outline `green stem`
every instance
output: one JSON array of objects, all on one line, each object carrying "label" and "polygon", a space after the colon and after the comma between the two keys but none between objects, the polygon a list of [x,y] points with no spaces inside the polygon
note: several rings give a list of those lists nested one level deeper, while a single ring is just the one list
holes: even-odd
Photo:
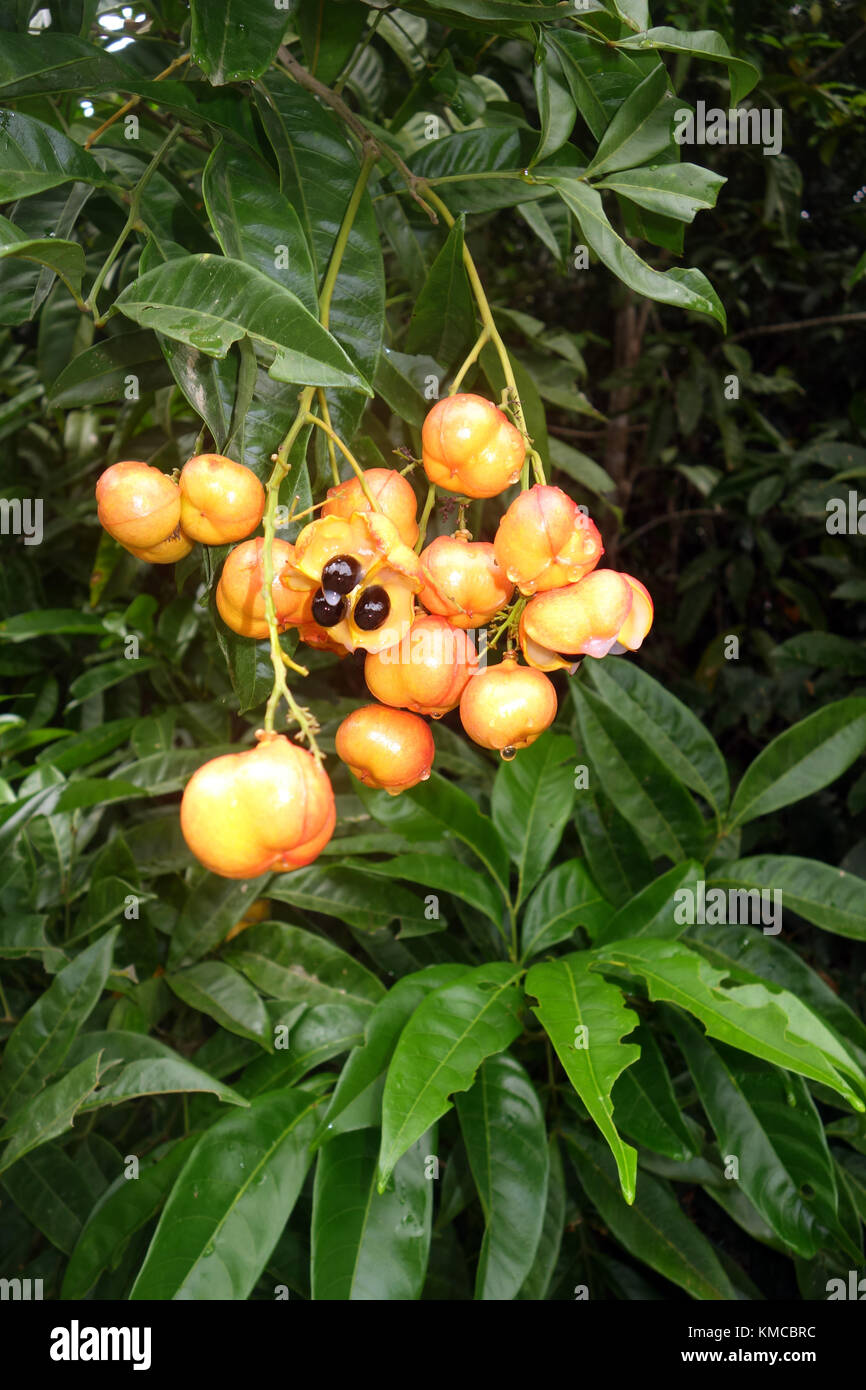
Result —
[{"label": "green stem", "polygon": [[434,483],[428,484],[428,490],[419,524],[419,535],[415,547],[416,553],[420,554],[424,546],[426,538],[426,534],[430,516],[435,503],[436,489]]},{"label": "green stem", "polygon": [[93,313],[95,325],[102,327],[106,320],[97,315],[97,297],[129,233],[138,222],[142,195],[163,157],[180,134],[182,127],[178,124],[172,128],[156,152],[139,180],[129,194],[129,210],[126,221],[106,260],[98,273],[84,306],[87,311]]},{"label": "green stem", "polygon": [[449,396],[457,393],[467,372],[476,361],[484,347],[490,339],[489,329],[485,325],[472,348],[456,374],[449,390]]},{"label": "green stem", "polygon": [[332,428],[326,392],[323,388],[318,388],[317,399],[322,418],[329,432],[328,447],[333,484],[337,486],[341,482],[335,447],[335,436]]},{"label": "green stem", "polygon": [[[351,452],[328,422],[312,414],[308,414],[305,418],[304,423],[314,425],[323,430],[328,437],[332,445],[336,445],[350,464],[358,479],[364,495],[372,510],[381,511],[379,504],[371,492],[364,475],[364,471]],[[338,474],[336,481],[340,482]]]}]

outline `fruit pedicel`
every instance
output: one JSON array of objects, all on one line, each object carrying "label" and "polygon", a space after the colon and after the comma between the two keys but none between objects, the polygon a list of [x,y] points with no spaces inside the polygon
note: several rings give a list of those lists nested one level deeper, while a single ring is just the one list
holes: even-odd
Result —
[{"label": "fruit pedicel", "polygon": [[[356,475],[332,487],[294,543],[252,535],[266,517],[267,493],[254,473],[238,462],[216,454],[197,455],[172,477],[140,461],[118,461],[101,475],[96,488],[99,521],[109,534],[141,561],[163,565],[184,558],[196,544],[234,545],[222,567],[215,595],[220,620],[240,637],[271,640],[276,686],[254,748],[213,759],[194,773],[183,794],[180,825],[190,850],[210,871],[228,878],[251,878],[269,871],[288,871],[312,863],[332,836],[336,819],[334,794],[315,740],[315,723],[295,702],[284,680],[283,664],[305,675],[279,648],[279,633],[295,628],[302,644],[339,653],[364,652],[364,676],[372,700],[345,717],[336,732],[336,754],[362,783],[395,796],[429,778],[435,752],[430,723],[457,708],[464,731],[472,741],[510,761],[551,726],[557,714],[557,693],[548,673],[617,651],[637,651],[651,626],[654,606],[645,585],[632,576],[598,566],[605,551],[596,524],[563,490],[542,481],[528,486],[527,437],[500,407],[478,395],[458,392],[435,404],[422,426],[422,465],[429,484],[428,504],[419,528],[415,490],[403,473],[383,467],[362,471],[344,448]],[[462,523],[466,500],[495,498],[522,479],[524,487],[504,511],[492,540],[474,539]],[[424,546],[424,533],[436,488],[462,499],[457,530]],[[282,693],[310,751],[273,730],[273,710]],[[487,628],[491,652],[503,640],[501,659],[481,664],[470,630]]]}]

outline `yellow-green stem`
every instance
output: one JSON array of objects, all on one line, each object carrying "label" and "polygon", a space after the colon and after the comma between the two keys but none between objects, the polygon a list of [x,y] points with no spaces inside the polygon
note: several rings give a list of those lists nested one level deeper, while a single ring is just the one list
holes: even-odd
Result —
[{"label": "yellow-green stem", "polygon": [[[337,486],[341,482],[334,441],[334,437],[328,436],[328,448],[333,484]],[[326,393],[322,387],[317,390],[317,398],[321,416],[330,431],[332,427]]]},{"label": "yellow-green stem", "polygon": [[475,362],[486,344],[490,339],[489,328],[485,324],[472,348],[456,374],[449,390],[449,396],[457,393],[467,372]]},{"label": "yellow-green stem", "polygon": [[[325,432],[332,444],[337,446],[350,464],[358,479],[364,495],[372,510],[381,511],[380,505],[371,492],[364,475],[364,471],[348,448],[329,424],[322,419],[312,414],[307,414],[304,423],[314,425],[321,429]],[[339,483],[339,474],[335,480]]]},{"label": "yellow-green stem", "polygon": [[436,491],[434,483],[428,484],[428,490],[419,524],[419,535],[415,545],[416,553],[420,554],[425,544],[427,528],[432,510],[435,502]]}]

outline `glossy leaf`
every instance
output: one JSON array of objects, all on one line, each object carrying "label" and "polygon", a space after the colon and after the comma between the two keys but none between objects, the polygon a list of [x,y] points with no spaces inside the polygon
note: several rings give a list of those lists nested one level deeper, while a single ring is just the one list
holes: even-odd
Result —
[{"label": "glossy leaf", "polygon": [[76,1114],[85,1100],[96,1088],[100,1075],[100,1058],[98,1054],[75,1066],[61,1079],[45,1088],[20,1107],[0,1131],[0,1142],[7,1141],[0,1153],[0,1174],[30,1151],[62,1134],[72,1126]]},{"label": "glossy leaf", "polygon": [[[720,888],[729,895],[733,892],[739,895],[737,902],[752,903],[741,895],[767,892],[780,893],[779,903],[815,925],[831,932],[858,940],[866,940],[866,879],[816,860],[790,856],[758,855],[729,863],[712,872],[706,889]],[[755,921],[754,911],[749,919]]]},{"label": "glossy leaf", "polygon": [[644,33],[621,40],[617,46],[621,49],[654,49],[682,54],[725,64],[728,69],[731,87],[731,103],[735,108],[759,81],[759,72],[751,62],[732,55],[723,37],[712,30],[687,32],[671,27],[662,26],[647,29]]},{"label": "glossy leaf", "polygon": [[576,120],[577,106],[571,90],[562,72],[556,49],[545,34],[542,58],[533,66],[533,78],[541,128],[537,147],[533,157],[533,163],[542,160],[560,148],[570,137]]},{"label": "glossy leaf", "polygon": [[29,1097],[41,1089],[47,1078],[59,1069],[77,1032],[95,1007],[107,980],[117,930],[116,926],[79,954],[57,974],[48,989],[38,997],[14,1028],[6,1044],[0,1074],[0,1094],[3,1113],[9,1116]]},{"label": "glossy leaf", "polygon": [[457,1112],[468,1158],[484,1215],[485,1229],[476,1275],[475,1300],[509,1301],[515,1298],[531,1269],[541,1237],[546,1210],[549,1163],[543,1111],[532,1082],[522,1066],[506,1053],[484,1060],[470,1089],[456,1097]]},{"label": "glossy leaf", "polygon": [[406,336],[405,351],[409,354],[427,353],[448,369],[469,350],[476,336],[475,312],[463,259],[465,219],[461,216],[455,223],[433,264],[423,287],[415,303]]},{"label": "glossy leaf", "polygon": [[566,1224],[566,1190],[562,1159],[559,1144],[552,1135],[548,1143],[548,1175],[547,1198],[541,1235],[532,1265],[518,1294],[519,1299],[529,1301],[542,1301],[547,1297],[557,1265]]},{"label": "glossy leaf", "polygon": [[637,1150],[624,1143],[614,1124],[611,1094],[616,1078],[640,1056],[640,1048],[621,1040],[635,1028],[638,1017],[625,1006],[620,988],[590,972],[590,963],[584,953],[575,953],[550,962],[538,963],[529,970],[525,985],[527,995],[536,997],[539,1004],[531,1006],[551,1041],[572,1084],[606,1140],[616,1161],[622,1191],[627,1203],[634,1201]]},{"label": "glossy leaf", "polygon": [[624,1202],[618,1188],[615,1166],[607,1152],[583,1132],[569,1131],[565,1136],[567,1147],[582,1185],[606,1225],[627,1251],[697,1299],[734,1301],[736,1293],[710,1242],[684,1213],[670,1185],[641,1171],[638,1200],[630,1207]]},{"label": "glossy leaf", "polygon": [[697,861],[689,860],[675,866],[641,891],[616,911],[607,921],[594,938],[594,945],[603,946],[609,942],[636,937],[652,937],[658,939],[681,936],[685,924],[677,918],[678,895],[683,892],[694,893],[699,881],[703,881],[704,869]]},{"label": "glossy leaf", "polygon": [[618,1126],[635,1141],[655,1153],[665,1155],[679,1163],[694,1156],[694,1144],[676,1098],[670,1076],[654,1034],[642,1024],[632,1036],[641,1049],[640,1057],[623,1072],[613,1087],[614,1118]]},{"label": "glossy leaf", "polygon": [[278,1036],[273,1054],[258,1057],[247,1066],[238,1084],[239,1091],[250,1099],[274,1091],[281,1091],[300,1082],[313,1068],[357,1046],[362,1039],[364,1025],[369,1017],[369,1006],[362,1006],[357,1000],[337,1003],[321,1003],[305,1009],[300,1019],[292,1022],[297,1006],[281,1016],[290,1030],[287,1047],[282,1046]]},{"label": "glossy leaf", "polygon": [[623,817],[602,789],[592,767],[589,771],[590,781],[588,786],[579,790],[575,804],[575,823],[589,868],[606,900],[620,906],[654,878],[651,861],[641,841],[627,819]]},{"label": "glossy leaf", "polygon": [[690,162],[646,167],[638,169],[627,168],[608,175],[596,185],[621,194],[649,211],[690,224],[698,211],[714,207],[721,186],[726,181],[724,177]]},{"label": "glossy leaf", "polygon": [[543,876],[526,905],[521,926],[521,953],[524,960],[570,938],[582,925],[594,942],[613,912],[611,904],[603,897],[582,860],[573,858],[557,865]]},{"label": "glossy leaf", "polygon": [[77,181],[104,186],[111,182],[94,158],[86,153],[63,133],[44,123],[20,112],[7,109],[0,112],[0,204],[27,197],[68,182]]},{"label": "glossy leaf", "polygon": [[202,1135],[189,1156],[171,1192],[129,1298],[134,1299],[247,1299],[262,1271],[295,1204],[309,1165],[307,1147],[313,1128],[316,1100],[303,1092],[288,1090],[263,1096],[246,1109],[225,1116]]},{"label": "glossy leaf", "polygon": [[858,1111],[866,1110],[866,1106],[851,1082],[866,1092],[866,1078],[845,1047],[807,1006],[785,990],[758,983],[737,983],[724,970],[717,970],[684,943],[640,938],[600,948],[597,959],[602,966],[623,967],[645,980],[650,998],[677,1004],[704,1024],[707,1035],[830,1087]]},{"label": "glossy leaf", "polygon": [[705,315],[717,321],[724,329],[726,325],[725,311],[715,291],[706,276],[699,270],[676,267],[664,272],[656,271],[637,255],[614,229],[604,210],[601,195],[592,187],[575,179],[547,175],[548,182],[554,187],[577,218],[587,244],[614,275],[631,289],[653,300]]},{"label": "glossy leaf", "polygon": [[190,41],[191,56],[216,86],[235,81],[259,77],[273,62],[286,29],[289,18],[283,6],[262,6],[254,0],[191,0],[192,23]]},{"label": "glossy leaf", "polygon": [[233,1088],[215,1078],[159,1040],[146,1034],[129,1032],[122,1029],[111,1030],[79,1034],[70,1051],[70,1060],[76,1064],[82,1059],[101,1051],[103,1070],[115,1063],[105,1083],[83,1103],[82,1109],[88,1111],[120,1103],[142,1095],[201,1092],[213,1093],[220,1101],[243,1106],[244,1100]]},{"label": "glossy leaf", "polygon": [[57,1249],[70,1254],[80,1235],[84,1223],[93,1205],[94,1195],[82,1169],[55,1143],[35,1150],[25,1156],[2,1176],[2,1187],[27,1218]]},{"label": "glossy leaf", "polygon": [[378,876],[360,869],[314,866],[296,871],[274,884],[271,894],[275,899],[336,918],[363,931],[373,931],[390,923],[399,916],[405,931],[425,934],[431,930],[431,924],[424,916],[423,902],[406,888],[390,884]]},{"label": "glossy leaf", "polygon": [[68,408],[121,400],[130,376],[135,377],[139,393],[145,393],[168,384],[172,377],[161,355],[158,339],[148,330],[135,330],[113,336],[95,344],[71,360],[51,386],[49,404],[54,408]]},{"label": "glossy leaf", "polygon": [[85,268],[84,252],[77,242],[49,237],[33,239],[29,237],[5,217],[0,217],[0,260],[11,258],[28,260],[47,267],[61,278],[72,294],[79,295]]},{"label": "glossy leaf", "polygon": [[[500,928],[502,923],[504,906],[501,894],[487,876],[447,855],[411,853],[392,854],[389,858],[370,863],[366,866],[369,873],[379,876],[402,879],[414,884],[454,894],[489,917]],[[350,846],[353,853],[358,853],[355,837],[351,837]]]},{"label": "glossy leaf", "polygon": [[701,795],[716,811],[721,812],[728,803],[730,793],[727,767],[719,747],[706,728],[689,709],[636,663],[628,660],[613,659],[586,663],[593,687],[611,709],[621,714],[654,749],[684,784]]},{"label": "glossy leaf", "polygon": [[215,875],[202,876],[189,894],[172,933],[168,956],[168,967],[174,970],[193,963],[224,939],[233,926],[237,924],[258,896],[262,896],[272,877],[268,874],[253,880],[234,881],[221,878]]},{"label": "glossy leaf", "polygon": [[141,1160],[137,1178],[133,1181],[121,1173],[94,1208],[72,1252],[64,1275],[61,1293],[62,1299],[82,1299],[89,1293],[105,1270],[115,1268],[127,1243],[134,1234],[156,1216],[196,1141],[192,1136]]},{"label": "glossy leaf", "polygon": [[229,961],[261,990],[274,998],[292,1002],[335,1003],[343,1001],[368,1006],[378,1002],[384,994],[383,987],[377,978],[358,961],[325,937],[285,923],[263,922],[248,928],[225,954],[225,959]]},{"label": "glossy leaf", "polygon": [[513,761],[502,763],[494,780],[491,802],[493,822],[517,869],[519,882],[514,905],[519,905],[539,880],[556,851],[566,824],[571,816],[575,792],[573,765],[575,749],[571,738],[547,733],[519,754]]},{"label": "glossy leaf", "polygon": [[739,1167],[738,1181],[744,1193],[786,1245],[802,1257],[812,1259],[825,1239],[825,1232],[837,1226],[838,1198],[832,1161],[820,1118],[805,1082],[740,1053],[710,1043],[692,1023],[682,1018],[674,1020],[674,1030],[690,1070],[703,1106],[713,1125],[722,1153],[737,1156]]},{"label": "glossy leaf", "polygon": [[166,976],[166,982],[174,993],[190,1007],[208,1015],[223,1027],[243,1037],[251,1038],[269,1047],[271,1043],[269,1019],[260,995],[244,977],[224,962],[207,961],[189,967],[184,971]]},{"label": "glossy leaf", "polygon": [[405,796],[454,836],[466,844],[485,866],[503,892],[507,897],[509,877],[507,851],[492,821],[482,814],[467,793],[435,772],[425,783],[408,791]]},{"label": "glossy leaf", "polygon": [[276,285],[273,279],[241,261],[205,254],[175,259],[147,272],[123,290],[114,303],[118,310],[142,326],[156,330],[216,358],[224,358],[231,345],[246,335],[273,358],[268,374],[276,380],[307,385],[353,387],[369,393],[369,387],[340,346],[293,293]]},{"label": "glossy leaf", "polygon": [[434,1122],[451,1108],[450,1095],[470,1087],[479,1066],[485,1058],[505,1050],[520,1032],[519,968],[503,963],[495,963],[473,968],[455,982],[432,992],[419,1004],[402,1031],[388,1069],[383,1100],[382,1138],[379,1160],[379,1189],[383,1190],[398,1160]]},{"label": "glossy leaf", "polygon": [[630,169],[658,155],[671,143],[674,99],[672,95],[668,97],[668,78],[664,65],[660,62],[638,85],[618,110],[605,131],[594,156],[586,170],[587,176],[612,173],[620,169]]},{"label": "glossy leaf", "polygon": [[421,1136],[395,1167],[391,1183],[383,1194],[376,1190],[376,1178],[379,1137],[376,1129],[365,1128],[336,1136],[318,1155],[313,1198],[311,1268],[312,1299],[319,1300],[409,1301],[419,1299],[425,1278],[430,1241],[434,1183],[426,1176],[426,1156],[433,1150],[433,1133]]},{"label": "glossy leaf", "polygon": [[664,760],[631,726],[625,717],[613,711],[583,686],[572,683],[572,693],[577,709],[584,744],[605,791],[621,813],[632,825],[652,858],[663,854],[675,863],[701,855],[705,835],[704,824],[696,805]]},{"label": "glossy leaf", "polygon": [[825,706],[784,732],[766,746],[746,771],[734,795],[728,819],[729,827],[742,824],[809,796],[839,777],[866,749],[866,697],[851,697]]}]

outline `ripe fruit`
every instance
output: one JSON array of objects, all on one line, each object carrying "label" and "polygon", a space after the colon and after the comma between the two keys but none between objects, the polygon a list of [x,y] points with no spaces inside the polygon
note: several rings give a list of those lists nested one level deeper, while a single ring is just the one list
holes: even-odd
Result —
[{"label": "ripe fruit", "polygon": [[500,664],[478,672],[467,684],[460,702],[460,716],[464,729],[472,740],[485,748],[498,750],[508,760],[519,749],[530,745],[552,723],[557,711],[557,698],[552,682],[539,671],[518,665],[514,653],[507,653]]},{"label": "ripe fruit", "polygon": [[184,791],[180,812],[182,833],[192,853],[212,872],[233,879],[252,878],[269,871],[285,871],[307,865],[316,858],[333,833],[336,817],[333,791],[328,777],[311,753],[290,742],[284,735],[264,735],[254,749],[213,759],[196,771]]},{"label": "ripe fruit", "polygon": [[367,686],[376,699],[384,704],[439,718],[457,705],[464,688],[478,665],[474,645],[466,632],[455,628],[443,616],[417,616],[402,643],[367,656],[364,671]]},{"label": "ripe fruit", "polygon": [[476,395],[463,393],[439,401],[426,416],[422,431],[422,449],[423,465],[429,481],[444,489],[470,497],[483,498],[495,496],[519,479],[527,448],[522,435],[500,410],[489,401]]},{"label": "ripe fruit", "polygon": [[183,466],[179,481],[181,497],[181,525],[186,534],[203,544],[220,545],[246,538],[260,523],[265,509],[265,492],[259,480],[251,470],[232,460],[218,454],[202,454],[191,459]]},{"label": "ripe fruit", "polygon": [[164,564],[174,563],[182,559],[193,550],[193,542],[179,527],[168,538],[149,548],[124,547],[137,558],[149,563]]},{"label": "ripe fruit", "polygon": [[[255,537],[235,547],[226,559],[216,591],[216,605],[221,617],[228,627],[240,635],[260,639],[268,636],[264,595],[264,539]],[[273,547],[274,579],[272,589],[278,623],[281,630],[310,619],[310,595],[286,589],[280,581],[281,574],[294,558],[294,547],[289,543],[276,538]]]},{"label": "ripe fruit", "polygon": [[525,658],[533,665],[548,670],[554,665],[568,665],[580,654],[601,658],[610,651],[631,612],[633,590],[624,576],[612,570],[595,570],[577,583],[537,595],[531,599],[521,616],[520,630]]},{"label": "ripe fruit", "polygon": [[522,594],[529,595],[579,581],[595,567],[604,552],[601,537],[595,525],[560,488],[546,485],[536,485],[522,493],[513,501],[501,519],[494,541],[495,554],[509,580],[517,584]]},{"label": "ripe fruit", "polygon": [[372,788],[385,789],[393,796],[429,777],[435,751],[434,742],[429,726],[415,714],[371,703],[354,711],[340,724],[336,734],[336,750],[339,757],[362,783]]},{"label": "ripe fruit", "polygon": [[640,581],[629,575],[622,574],[632,591],[632,606],[624,625],[617,634],[617,642],[629,650],[634,651],[638,650],[652,625],[654,610],[652,599],[647,589]]},{"label": "ripe fruit", "polygon": [[466,533],[458,533],[452,537],[440,537],[431,542],[420,554],[424,583],[419,596],[420,601],[429,612],[447,617],[454,627],[464,628],[481,626],[510,601],[514,588],[506,577],[495,555],[493,545],[487,542],[472,542]]},{"label": "ripe fruit", "polygon": [[[378,468],[365,470],[364,480],[371,494],[376,500],[382,513],[395,525],[402,541],[410,548],[414,546],[419,534],[419,527],[416,519],[417,503],[414,491],[408,480],[395,470]],[[329,489],[326,502],[320,514],[324,517],[337,516],[349,520],[354,513],[372,510],[358,478],[354,476],[349,480]]]},{"label": "ripe fruit", "polygon": [[412,622],[415,597],[422,583],[419,557],[401,540],[395,524],[380,512],[354,512],[349,520],[339,516],[322,517],[304,528],[296,540],[293,562],[283,571],[282,582],[289,590],[310,595],[312,620],[347,650],[377,651],[400,642]]},{"label": "ripe fruit", "polygon": [[180,522],[181,500],[179,489],[170,477],[159,470],[142,462],[122,461],[111,466],[101,474],[96,486],[99,521],[109,534],[127,548],[150,549],[156,547],[174,534]]}]

